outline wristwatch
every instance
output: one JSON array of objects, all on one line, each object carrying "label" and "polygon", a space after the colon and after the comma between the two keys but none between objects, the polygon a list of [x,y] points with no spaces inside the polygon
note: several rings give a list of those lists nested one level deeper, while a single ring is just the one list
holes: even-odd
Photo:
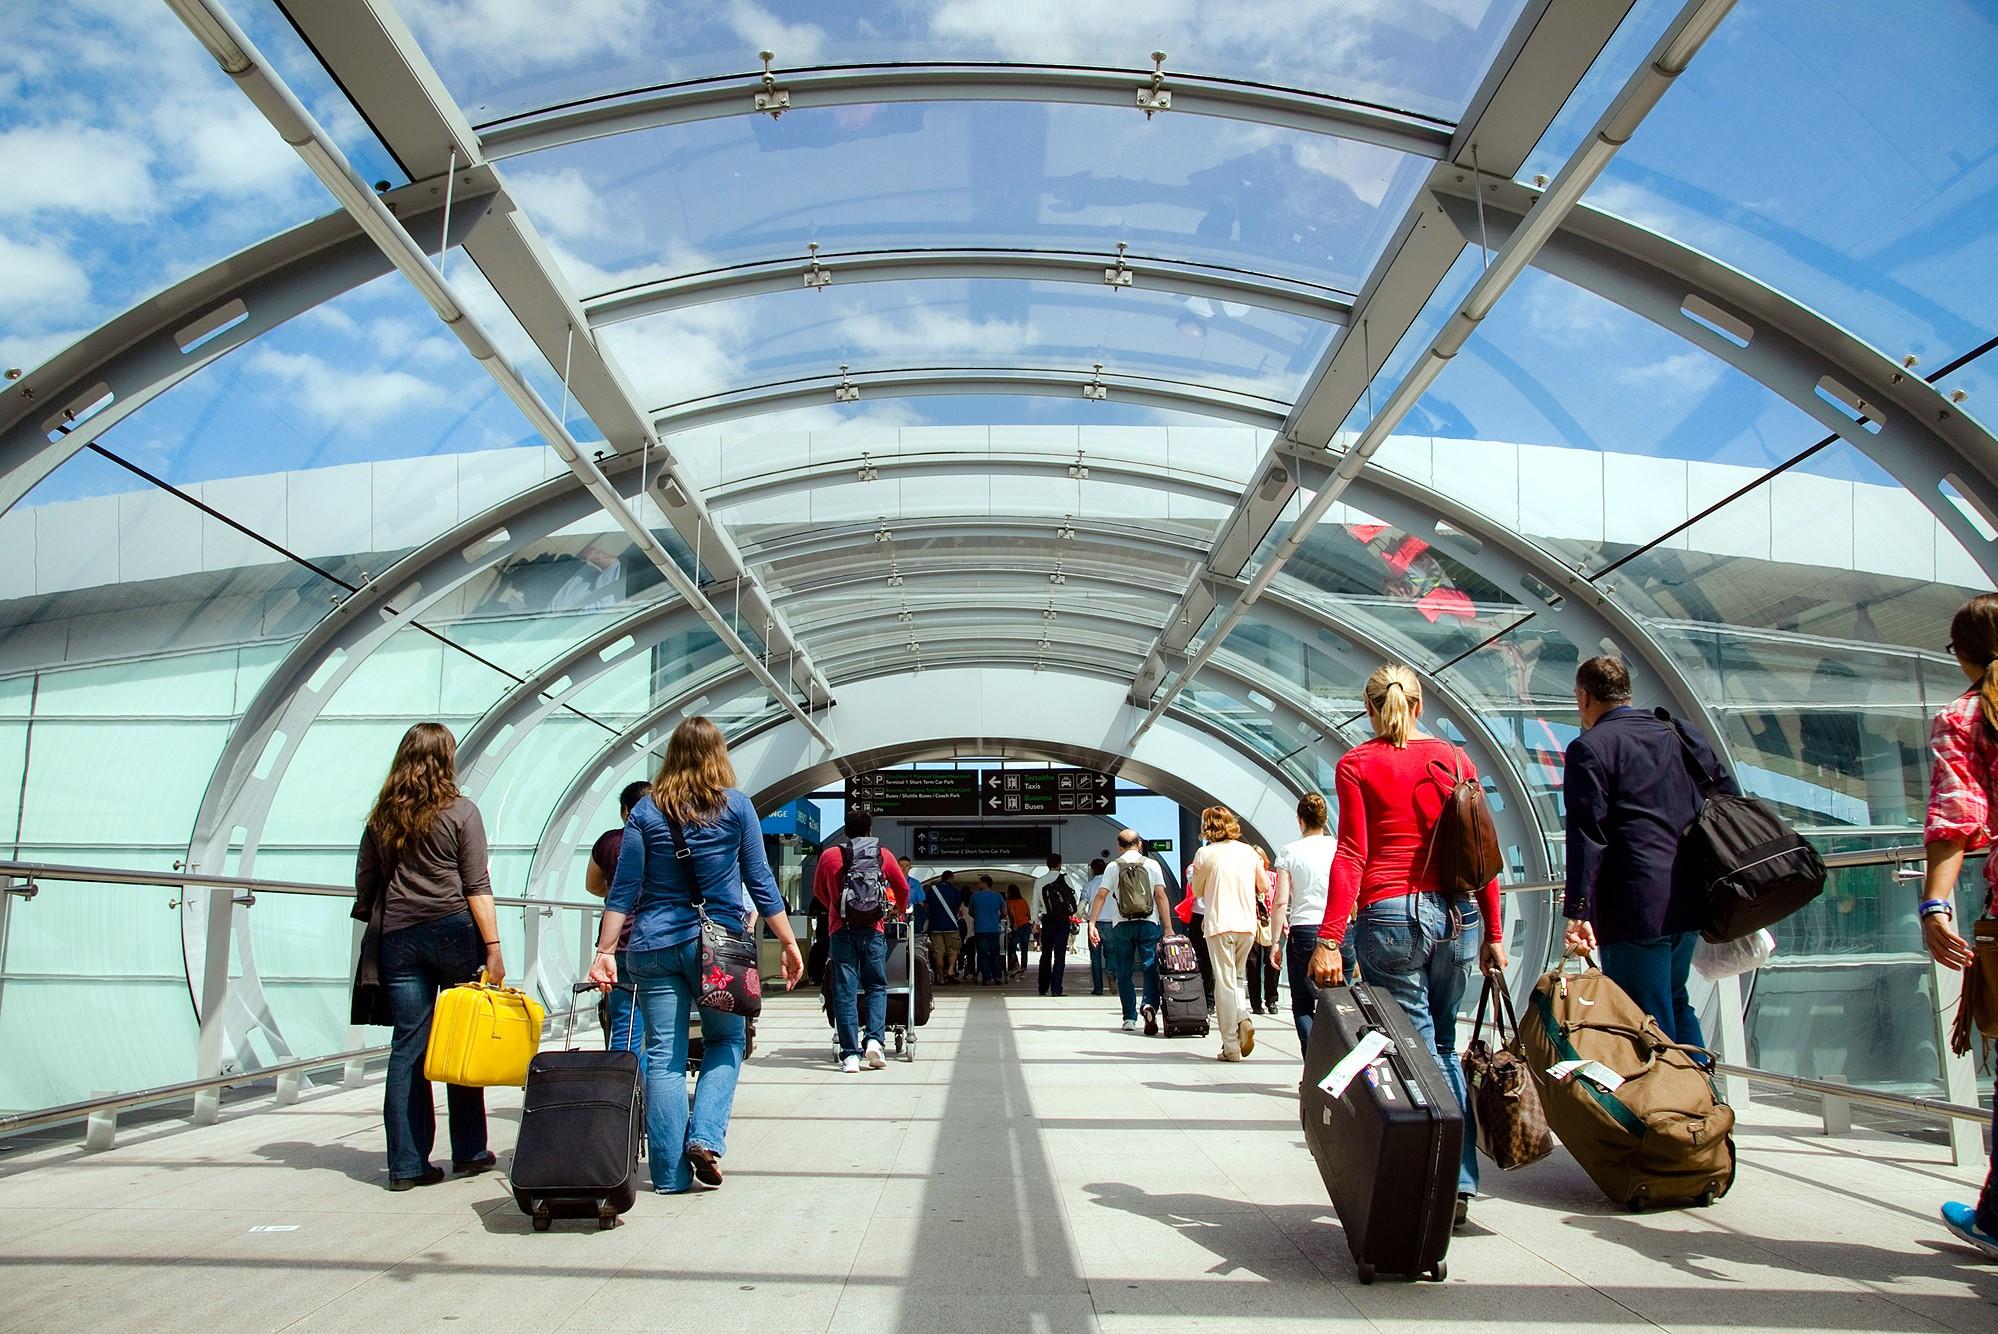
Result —
[{"label": "wristwatch", "polygon": [[1919,906],[1918,911],[1920,918],[1925,919],[1932,916],[1941,915],[1948,916],[1953,919],[1954,913],[1953,905],[1947,900],[1941,899],[1928,899],[1922,901]]}]

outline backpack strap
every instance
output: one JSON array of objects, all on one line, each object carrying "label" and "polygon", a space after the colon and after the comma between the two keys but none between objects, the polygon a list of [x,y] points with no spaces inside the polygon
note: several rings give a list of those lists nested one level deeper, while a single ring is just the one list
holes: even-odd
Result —
[{"label": "backpack strap", "polygon": [[1718,778],[1708,771],[1691,739],[1685,724],[1662,706],[1654,709],[1654,716],[1671,725],[1680,743],[1683,759],[1686,769],[1703,801],[1711,797],[1718,788]]}]

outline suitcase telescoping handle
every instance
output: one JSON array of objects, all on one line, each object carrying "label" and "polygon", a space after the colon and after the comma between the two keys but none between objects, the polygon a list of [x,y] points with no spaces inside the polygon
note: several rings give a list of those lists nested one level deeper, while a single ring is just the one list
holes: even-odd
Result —
[{"label": "suitcase telescoping handle", "polygon": [[[629,989],[633,996],[633,1003],[628,1012],[628,1038],[635,1034],[636,1020],[636,984],[621,981],[613,985],[618,989]],[[568,1011],[564,1042],[566,1048],[573,1050],[573,1029],[577,1008],[573,1003]],[[579,996],[584,993],[601,990],[595,982],[583,981],[572,984],[572,996]],[[607,1039],[612,1035],[606,1034]]]},{"label": "suitcase telescoping handle", "polygon": [[1384,1054],[1390,1067],[1399,1078],[1412,1104],[1417,1107],[1429,1107],[1429,1100],[1419,1086],[1414,1070],[1408,1063],[1408,1058],[1395,1040],[1378,1003],[1369,989],[1362,984],[1355,983],[1351,988],[1352,994],[1370,1028],[1390,1040]]}]

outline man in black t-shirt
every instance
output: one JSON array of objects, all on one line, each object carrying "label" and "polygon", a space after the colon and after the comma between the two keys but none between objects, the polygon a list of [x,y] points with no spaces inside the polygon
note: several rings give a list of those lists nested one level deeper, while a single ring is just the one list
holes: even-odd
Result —
[{"label": "man in black t-shirt", "polygon": [[[638,1053],[642,1067],[644,1060],[643,1023],[634,1002],[635,990],[628,984],[622,983],[605,993],[604,1024],[608,1047],[615,1050],[628,1050]],[[605,832],[594,841],[586,871],[585,888],[598,898],[606,898],[615,876],[625,824]],[[620,819],[628,823],[635,804],[650,791],[650,783],[636,781],[626,785],[620,795]],[[627,916],[615,957],[620,980],[630,976],[625,952],[636,913]]]}]

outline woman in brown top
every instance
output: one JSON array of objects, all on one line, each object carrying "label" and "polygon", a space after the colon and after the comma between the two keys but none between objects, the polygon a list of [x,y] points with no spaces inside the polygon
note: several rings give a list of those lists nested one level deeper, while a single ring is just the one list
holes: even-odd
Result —
[{"label": "woman in brown top", "polygon": [[[502,984],[505,974],[488,873],[486,836],[479,810],[457,788],[455,738],[441,723],[425,722],[411,726],[402,739],[362,836],[357,863],[355,918],[369,922],[356,990],[356,1022],[393,1022],[393,1037],[383,1099],[391,1191],[442,1181],[444,1173],[428,1161],[435,1136],[434,1090],[420,1075],[437,996],[443,987],[475,979],[482,967],[490,984]],[[493,1168],[482,1089],[449,1085],[447,1092],[454,1169],[468,1175]],[[363,994],[371,984],[387,1003],[363,1014]]]}]

